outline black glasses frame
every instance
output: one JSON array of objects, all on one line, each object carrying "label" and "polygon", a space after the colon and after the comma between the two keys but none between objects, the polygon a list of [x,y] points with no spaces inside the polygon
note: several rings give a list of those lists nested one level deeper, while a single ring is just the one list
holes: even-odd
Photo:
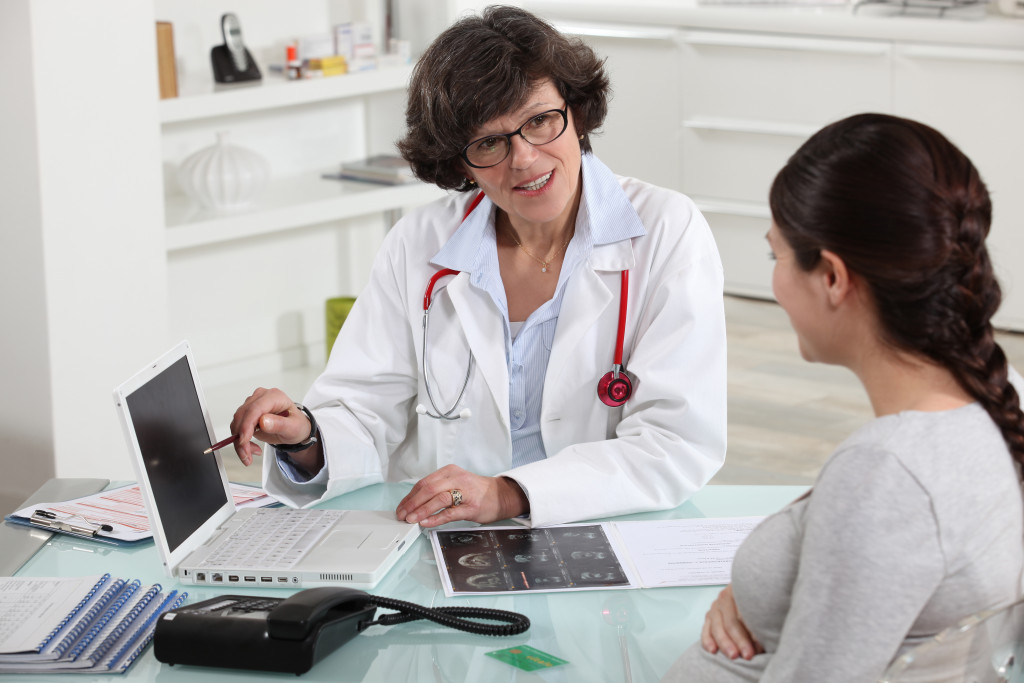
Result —
[{"label": "black glasses frame", "polygon": [[[547,110],[531,117],[515,131],[508,133],[499,133],[483,136],[466,144],[460,153],[461,158],[471,167],[481,169],[493,167],[503,162],[511,152],[511,139],[519,134],[526,142],[535,147],[545,145],[555,141],[564,133],[568,126],[568,103],[561,109]],[[550,140],[543,143],[533,143],[522,134],[522,130],[536,117],[556,113],[561,115],[563,123],[562,130]],[[497,162],[483,166],[475,164],[469,159],[468,149],[476,143],[491,138],[506,138],[506,154]]]}]

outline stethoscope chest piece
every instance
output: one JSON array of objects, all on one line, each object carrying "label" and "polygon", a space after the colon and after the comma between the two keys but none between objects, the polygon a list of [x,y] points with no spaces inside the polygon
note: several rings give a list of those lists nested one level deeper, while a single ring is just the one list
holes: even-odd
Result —
[{"label": "stethoscope chest piece", "polygon": [[625,404],[631,395],[632,391],[632,382],[620,368],[616,369],[605,374],[599,382],[597,389],[597,395],[604,404],[610,407],[619,407]]}]

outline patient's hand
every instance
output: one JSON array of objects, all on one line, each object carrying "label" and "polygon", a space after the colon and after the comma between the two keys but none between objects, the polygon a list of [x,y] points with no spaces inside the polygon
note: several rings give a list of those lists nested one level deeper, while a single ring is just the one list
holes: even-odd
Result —
[{"label": "patient's hand", "polygon": [[701,643],[705,650],[713,654],[720,651],[731,660],[740,657],[749,661],[756,654],[765,652],[763,646],[751,635],[738,612],[730,584],[719,595],[707,613],[701,634]]}]

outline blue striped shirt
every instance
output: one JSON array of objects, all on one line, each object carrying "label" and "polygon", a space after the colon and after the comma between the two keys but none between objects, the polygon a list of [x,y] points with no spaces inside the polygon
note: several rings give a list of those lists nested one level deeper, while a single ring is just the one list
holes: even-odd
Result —
[{"label": "blue striped shirt", "polygon": [[[584,267],[594,247],[640,236],[646,234],[641,221],[614,174],[594,156],[585,153],[582,158],[583,191],[573,238],[567,247],[554,296],[530,315],[514,336],[508,317],[508,308],[499,268],[495,231],[495,207],[486,197],[430,262],[440,268],[450,268],[471,274],[471,284],[487,293],[504,316],[506,358],[509,381],[509,414],[511,423],[512,467],[518,467],[547,457],[541,435],[540,422],[545,379],[551,348],[567,282],[577,268]],[[609,370],[615,339],[609,339]]]}]

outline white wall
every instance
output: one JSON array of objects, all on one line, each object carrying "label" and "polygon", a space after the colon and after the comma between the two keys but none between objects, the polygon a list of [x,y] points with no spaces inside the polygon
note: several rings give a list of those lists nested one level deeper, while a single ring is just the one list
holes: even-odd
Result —
[{"label": "white wall", "polygon": [[50,379],[46,311],[42,236],[36,228],[41,222],[41,213],[33,77],[35,63],[31,56],[30,12],[27,1],[3,3],[0,7],[0,59],[7,64],[20,64],[20,68],[0,69],[0,136],[0,149],[4,150],[4,163],[0,164],[0,227],[4,245],[0,252],[0,314],[4,322],[0,342],[0,375],[4,389],[0,394],[0,435],[4,444],[0,459],[5,475],[0,481],[0,500],[17,504],[42,481],[53,475],[52,403],[49,389]]},{"label": "white wall", "polygon": [[0,36],[7,62],[20,67],[1,70],[0,147],[5,150],[0,190],[5,238],[2,275],[5,292],[0,310],[6,328],[0,346],[5,390],[0,401],[4,478],[0,491],[29,493],[50,475],[131,478],[131,468],[111,397],[113,387],[150,359],[137,351],[166,345],[166,261],[163,243],[154,26],[151,5],[133,0],[52,1],[8,0],[0,5]]}]

